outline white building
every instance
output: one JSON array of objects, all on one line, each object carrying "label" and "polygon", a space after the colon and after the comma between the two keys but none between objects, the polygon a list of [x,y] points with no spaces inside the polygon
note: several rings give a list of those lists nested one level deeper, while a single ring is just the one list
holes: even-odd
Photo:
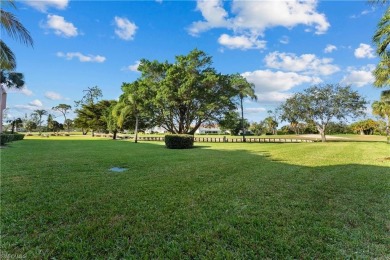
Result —
[{"label": "white building", "polygon": [[225,133],[220,129],[218,125],[201,125],[196,131],[195,133],[198,134],[221,134]]},{"label": "white building", "polygon": [[155,126],[157,127],[154,127],[150,129],[146,129],[145,132],[147,134],[157,133],[162,134],[167,133],[167,130],[162,127],[161,127]]}]

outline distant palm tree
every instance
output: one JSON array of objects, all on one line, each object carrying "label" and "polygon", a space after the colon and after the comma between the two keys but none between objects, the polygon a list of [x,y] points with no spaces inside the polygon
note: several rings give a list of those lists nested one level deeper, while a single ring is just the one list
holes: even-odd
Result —
[{"label": "distant palm tree", "polygon": [[[12,13],[6,11],[2,8],[0,8],[0,19],[1,29],[6,31],[9,36],[14,39],[18,40],[23,43],[27,45],[33,46],[33,40],[29,32],[19,21]],[[1,70],[6,70],[13,71],[16,67],[16,61],[14,53],[12,51],[2,39],[0,39],[0,66]],[[1,0],[1,7],[8,6],[16,9],[16,4],[15,6],[14,0]]]},{"label": "distant palm tree", "polygon": [[42,129],[41,124],[42,126],[42,116],[46,115],[49,113],[45,110],[41,110],[37,109],[39,110],[34,110],[34,114],[38,116],[38,129],[41,134]]},{"label": "distant palm tree", "polygon": [[238,74],[233,74],[231,80],[233,88],[237,91],[240,104],[241,112],[241,125],[243,137],[243,142],[246,142],[245,135],[245,127],[243,105],[243,100],[248,97],[252,99],[253,100],[257,100],[257,95],[256,97],[254,89],[254,85],[253,83],[249,83],[242,75]]},{"label": "distant palm tree", "polygon": [[382,91],[380,101],[376,101],[372,103],[373,114],[377,115],[386,120],[386,135],[389,136],[390,134],[390,90],[385,90],[387,91]]},{"label": "distant palm tree", "polygon": [[[114,107],[112,113],[112,115],[116,117],[117,119],[117,123],[118,127],[122,128],[124,123],[126,119],[129,115],[134,115],[136,120],[135,124],[135,128],[134,132],[135,136],[134,141],[136,143],[138,142],[138,138],[139,116],[139,109],[137,105],[137,101],[135,96],[133,92],[132,92],[128,89],[124,89],[127,91],[120,96],[119,101]],[[138,82],[137,81],[126,85],[132,90],[137,88],[138,84]]]}]

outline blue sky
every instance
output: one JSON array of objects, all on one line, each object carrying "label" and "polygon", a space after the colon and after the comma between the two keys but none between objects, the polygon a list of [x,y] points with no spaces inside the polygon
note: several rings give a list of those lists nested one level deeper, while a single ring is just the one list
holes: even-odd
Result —
[{"label": "blue sky", "polygon": [[381,90],[373,87],[372,71],[378,61],[371,38],[386,7],[374,7],[362,1],[242,1],[118,1],[24,0],[17,2],[18,10],[11,10],[29,30],[34,40],[34,48],[27,47],[1,34],[4,40],[16,54],[18,71],[25,74],[26,86],[22,91],[9,90],[7,112],[9,118],[19,117],[38,109],[45,109],[58,116],[58,121],[63,122],[61,115],[50,110],[61,102],[74,106],[74,101],[81,99],[85,88],[97,86],[102,89],[104,99],[117,99],[121,93],[122,82],[133,82],[140,74],[136,71],[137,63],[142,58],[173,62],[175,55],[186,54],[195,48],[201,49],[213,57],[214,67],[221,73],[240,73],[256,86],[257,102],[245,101],[246,117],[251,121],[260,121],[267,116],[267,110],[272,110],[293,93],[317,83],[339,83],[351,86],[370,101],[378,100]]}]

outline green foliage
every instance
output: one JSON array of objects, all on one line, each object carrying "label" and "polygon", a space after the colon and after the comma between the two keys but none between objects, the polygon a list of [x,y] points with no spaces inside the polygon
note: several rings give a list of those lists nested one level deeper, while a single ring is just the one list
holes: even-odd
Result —
[{"label": "green foliage", "polygon": [[278,134],[277,133],[278,122],[272,116],[268,116],[268,117],[263,120],[265,121],[263,121],[266,127],[267,133],[270,133],[272,135]]},{"label": "green foliage", "polygon": [[[9,6],[12,8],[16,9],[16,6],[13,0],[9,0],[5,1],[1,1],[0,10],[1,14],[0,15],[1,32],[5,31],[10,37],[23,43],[27,45],[33,46],[33,40],[29,32],[17,18],[14,14],[5,10],[4,7]],[[0,53],[1,51],[0,60],[0,64],[1,70],[5,69],[6,70],[13,71],[16,67],[16,59],[14,54],[12,51],[3,40],[5,38],[0,39]]]},{"label": "green foliage", "polygon": [[167,148],[172,149],[188,149],[193,147],[194,140],[194,136],[193,135],[181,134],[167,134],[169,135],[165,135],[165,144]]},{"label": "green foliage", "polygon": [[[221,128],[221,130],[225,131],[225,130],[229,131],[231,135],[238,135],[242,129],[242,120],[240,117],[239,113],[235,111],[228,111],[219,121],[219,125]],[[244,119],[244,129],[248,129],[250,125],[247,119]]]},{"label": "green foliage", "polygon": [[375,131],[378,131],[379,124],[377,121],[370,119],[366,119],[368,120],[362,120],[354,123],[350,125],[350,128],[356,133],[363,135],[370,135],[374,134]]},{"label": "green foliage", "polygon": [[97,86],[93,86],[95,87],[88,87],[87,89],[83,90],[84,95],[80,101],[75,101],[76,108],[84,104],[93,105],[99,98],[103,97],[103,95],[101,89]]},{"label": "green foliage", "polygon": [[331,120],[344,120],[349,117],[355,118],[364,115],[367,102],[357,91],[353,91],[350,86],[343,87],[338,84],[337,85],[329,84],[325,85],[315,85],[304,90],[303,93],[296,93],[283,104],[279,108],[281,112],[281,118],[290,122],[297,122],[302,121],[308,123],[314,123],[321,136],[323,142],[326,141],[325,136],[326,128]]},{"label": "green foliage", "polygon": [[14,88],[19,89],[23,87],[25,82],[24,80],[24,76],[22,73],[16,72],[10,72],[2,70],[0,72],[0,83],[8,88]]},{"label": "green foliage", "polygon": [[14,134],[13,136],[13,134],[10,134],[0,133],[0,144],[3,145],[4,145],[9,142],[13,141]]},{"label": "green foliage", "polygon": [[266,130],[265,123],[262,121],[258,123],[256,122],[251,123],[249,127],[249,130],[254,133],[254,135],[260,136],[261,135],[264,133],[265,133]]},{"label": "green foliage", "polygon": [[[67,118],[66,119],[66,115],[70,110],[71,112],[72,107],[70,105],[66,104],[60,104],[56,106],[51,109],[59,112],[64,116],[64,122],[66,122]],[[69,127],[68,130],[69,132]]]},{"label": "green foliage", "polygon": [[390,83],[390,53],[388,47],[390,40],[389,32],[390,30],[390,7],[389,7],[377,25],[377,29],[373,37],[373,41],[376,45],[377,48],[376,51],[380,58],[380,60],[376,68],[373,73],[375,77],[374,86],[379,87],[389,87]]},{"label": "green foliage", "polygon": [[216,121],[225,113],[236,108],[233,99],[238,93],[232,86],[229,76],[218,73],[212,66],[212,57],[207,55],[202,51],[195,49],[185,56],[177,56],[174,63],[143,60],[142,59],[138,69],[142,74],[140,78],[137,82],[138,86],[137,91],[132,94],[137,100],[137,107],[141,106],[143,111],[147,111],[153,121],[153,125],[157,125],[163,127],[172,133],[183,133],[194,134],[201,124],[210,121]]},{"label": "green foliage", "polygon": [[36,122],[35,122],[32,120],[27,120],[29,121],[25,122],[25,129],[30,132],[34,130],[38,127]]},{"label": "green foliage", "polygon": [[1,145],[5,145],[7,143],[14,141],[23,140],[25,135],[23,134],[12,134],[0,133],[0,143]]},{"label": "green foliage", "polygon": [[240,110],[241,108],[241,133],[243,136],[243,140],[245,143],[245,137],[247,126],[247,122],[245,122],[244,115],[244,111],[243,102],[244,98],[250,98],[253,100],[257,100],[257,95],[256,97],[254,87],[256,86],[252,83],[249,83],[243,76],[237,73],[232,75],[230,80],[233,88],[238,92],[237,97],[238,95]]}]

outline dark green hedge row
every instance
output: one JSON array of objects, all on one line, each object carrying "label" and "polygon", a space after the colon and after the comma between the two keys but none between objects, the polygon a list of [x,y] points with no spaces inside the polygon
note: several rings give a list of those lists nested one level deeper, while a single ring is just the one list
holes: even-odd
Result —
[{"label": "dark green hedge row", "polygon": [[165,143],[167,148],[172,149],[185,149],[192,148],[193,146],[194,141],[194,137],[193,135],[179,134],[168,134],[170,135],[165,135]]},{"label": "dark green hedge row", "polygon": [[25,135],[23,134],[11,134],[1,133],[0,136],[0,143],[1,145],[5,145],[6,143],[14,141],[23,140]]}]

